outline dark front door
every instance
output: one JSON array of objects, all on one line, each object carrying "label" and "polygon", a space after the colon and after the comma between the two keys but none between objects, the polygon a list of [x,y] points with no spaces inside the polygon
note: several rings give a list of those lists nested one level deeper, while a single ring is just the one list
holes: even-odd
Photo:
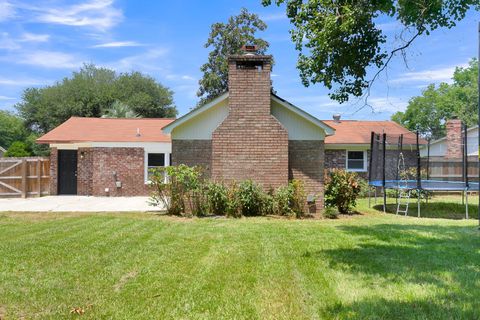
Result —
[{"label": "dark front door", "polygon": [[58,150],[58,195],[73,195],[77,194],[77,150]]}]

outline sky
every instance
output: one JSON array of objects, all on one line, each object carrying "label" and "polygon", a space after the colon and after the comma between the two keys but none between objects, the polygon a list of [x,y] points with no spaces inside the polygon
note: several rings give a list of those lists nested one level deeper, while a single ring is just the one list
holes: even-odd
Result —
[{"label": "sky", "polygon": [[[140,71],[155,78],[159,82],[174,91],[174,100],[180,116],[189,111],[197,102],[198,81],[201,77],[200,66],[207,61],[209,49],[204,47],[212,24],[216,22],[224,22],[231,16],[239,13],[242,6],[259,15],[268,24],[268,29],[258,34],[270,43],[269,53],[276,59],[272,76],[274,88],[278,95],[320,119],[330,119],[334,113],[340,113],[343,119],[378,120],[389,119],[394,112],[405,110],[409,99],[420,94],[429,83],[450,82],[455,66],[465,66],[471,58],[477,56],[478,41],[477,26],[480,15],[473,11],[453,29],[439,29],[427,36],[420,36],[408,50],[405,61],[401,56],[396,56],[386,71],[380,77],[373,87],[369,101],[373,108],[362,108],[363,102],[356,99],[341,105],[329,99],[327,89],[319,84],[303,87],[296,66],[298,54],[290,38],[289,31],[292,27],[285,15],[285,7],[270,6],[263,7],[260,0],[159,1],[95,0],[73,1],[51,0],[24,1],[0,0],[0,109],[14,111],[14,104],[20,101],[24,88],[51,85],[76,71],[85,63],[92,63],[121,72]],[[400,44],[399,35],[403,28],[394,20],[384,18],[376,21],[389,39],[386,48],[394,48]],[[368,69],[371,77],[376,69]]]}]

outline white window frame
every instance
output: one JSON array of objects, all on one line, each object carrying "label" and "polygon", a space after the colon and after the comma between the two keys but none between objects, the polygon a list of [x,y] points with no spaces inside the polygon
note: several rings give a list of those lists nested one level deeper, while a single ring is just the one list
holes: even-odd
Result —
[{"label": "white window frame", "polygon": [[[346,150],[346,158],[345,167],[346,171],[353,172],[367,172],[368,170],[368,154],[366,150]],[[349,157],[348,159],[349,152],[363,152],[363,168],[359,169],[352,169],[348,168],[349,162]]]},{"label": "white window frame", "polygon": [[170,155],[171,153],[164,152],[160,152],[150,151],[152,152],[145,151],[144,160],[144,172],[145,184],[149,184],[151,182],[148,178],[148,169],[149,171],[148,162],[148,154],[159,154],[163,153],[165,158],[164,159],[164,167],[166,167],[170,166]]}]

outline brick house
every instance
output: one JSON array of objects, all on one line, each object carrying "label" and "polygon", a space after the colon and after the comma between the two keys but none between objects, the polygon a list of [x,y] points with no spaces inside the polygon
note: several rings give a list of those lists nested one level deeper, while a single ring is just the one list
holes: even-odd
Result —
[{"label": "brick house", "polygon": [[132,196],[147,195],[148,168],[170,165],[171,144],[170,137],[161,131],[162,127],[173,121],[173,119],[124,119],[86,118],[72,117],[61,125],[39,138],[36,142],[48,144],[51,148],[50,185],[50,195],[62,195],[71,194],[101,196]]},{"label": "brick house", "polygon": [[228,182],[252,179],[267,188],[285,185],[292,179],[299,179],[304,181],[307,193],[320,195],[317,203],[320,208],[323,202],[324,144],[325,137],[335,134],[333,128],[279,97],[271,92],[271,56],[248,54],[228,57],[229,73],[228,91],[202,107],[194,110],[164,127],[163,131],[172,135],[172,164],[203,165],[208,176],[215,180]]},{"label": "brick house", "polygon": [[[338,168],[356,172],[363,178],[368,178],[371,136],[372,131],[378,134],[386,133],[391,137],[403,135],[404,139],[403,148],[403,154],[405,161],[406,167],[415,167],[417,159],[416,148],[416,134],[412,132],[393,121],[371,121],[349,120],[341,120],[340,115],[335,115],[333,120],[322,120],[328,125],[335,129],[335,135],[326,137],[325,142],[325,169],[329,169]],[[387,148],[387,152],[394,152],[398,149],[395,141],[389,141]],[[392,159],[396,161],[397,157],[390,157],[387,155],[386,159]],[[427,142],[420,138],[420,144],[423,145]],[[386,165],[396,166],[396,163]]]}]

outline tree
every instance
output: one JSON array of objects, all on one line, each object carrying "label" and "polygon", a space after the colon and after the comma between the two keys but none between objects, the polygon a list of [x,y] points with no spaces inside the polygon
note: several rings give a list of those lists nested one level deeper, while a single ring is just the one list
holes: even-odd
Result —
[{"label": "tree", "polygon": [[197,95],[201,99],[199,106],[218,96],[228,90],[228,56],[232,54],[240,54],[242,46],[246,44],[256,44],[259,54],[264,54],[269,46],[268,42],[260,38],[256,38],[256,33],[265,30],[268,26],[255,14],[249,13],[247,9],[242,8],[239,15],[230,17],[227,23],[216,23],[212,25],[208,40],[205,44],[205,48],[212,47],[212,51],[209,53],[208,60],[200,69],[203,73],[203,77],[199,81],[199,88]]},{"label": "tree", "polygon": [[22,140],[26,138],[27,134],[22,119],[15,115],[7,111],[0,110],[0,146],[8,149],[13,142],[17,140]]},{"label": "tree", "polygon": [[410,101],[405,111],[395,113],[392,117],[393,120],[411,130],[418,130],[423,136],[430,136],[434,139],[441,137],[445,135],[445,124],[446,120],[456,117],[460,119],[469,126],[476,125],[478,118],[478,89],[477,85],[478,73],[478,60],[472,59],[467,68],[457,67],[454,73],[452,84],[442,83],[438,86],[431,84],[423,91],[421,96],[413,97]]},{"label": "tree", "polygon": [[4,155],[6,157],[26,157],[31,155],[32,154],[28,151],[27,146],[24,142],[20,141],[14,141],[7,150]]},{"label": "tree", "polygon": [[114,102],[118,101],[127,105],[140,116],[147,117],[174,117],[177,112],[173,102],[173,92],[160,84],[150,77],[137,72],[125,73],[118,74],[112,70],[89,64],[82,67],[78,72],[74,72],[70,78],[65,78],[51,86],[40,88],[28,88],[23,93],[21,102],[16,105],[20,115],[25,121],[27,128],[34,132],[43,133],[52,129],[67,120],[70,116],[100,117],[111,107]]},{"label": "tree", "polygon": [[[403,53],[417,37],[441,27],[451,28],[464,18],[467,11],[473,7],[480,11],[480,0],[438,1],[429,0],[409,1],[379,0],[381,1],[351,0],[262,0],[263,5],[267,6],[276,3],[277,5],[286,4],[286,13],[292,24],[291,37],[299,52],[298,67],[304,85],[320,83],[330,89],[330,97],[342,103],[348,101],[350,95],[359,97],[367,92],[373,82],[385,68],[396,53]],[[390,51],[384,49],[387,37],[376,23],[376,19],[382,15],[396,19],[410,36],[402,45]],[[367,80],[367,68],[371,66],[377,67],[377,73]]]},{"label": "tree", "polygon": [[117,101],[115,101],[110,108],[105,111],[104,115],[102,115],[102,118],[138,118],[139,116],[127,105],[121,102]]}]

